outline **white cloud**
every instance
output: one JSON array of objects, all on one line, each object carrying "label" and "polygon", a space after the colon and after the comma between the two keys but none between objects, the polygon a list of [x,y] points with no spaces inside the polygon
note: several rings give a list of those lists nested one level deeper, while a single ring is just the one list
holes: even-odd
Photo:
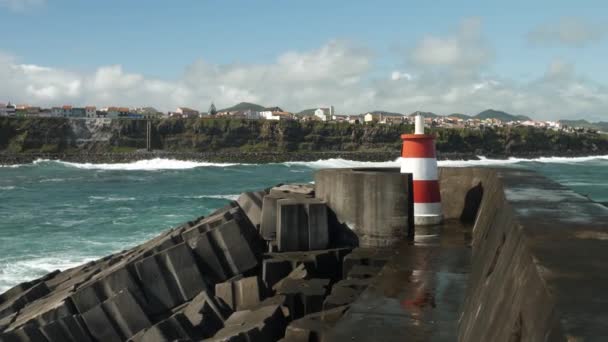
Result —
[{"label": "white cloud", "polygon": [[46,0],[0,0],[0,7],[4,7],[10,10],[14,11],[18,11],[18,12],[44,5],[46,2]]},{"label": "white cloud", "polygon": [[527,38],[530,43],[536,45],[562,45],[574,47],[583,47],[595,42],[599,41],[605,37],[608,33],[608,27],[578,18],[562,18],[556,21],[544,24],[534,29],[528,33]]},{"label": "white cloud", "polygon": [[453,34],[441,37],[430,35],[426,36],[418,42],[410,52],[409,58],[412,63],[418,66],[431,67],[443,67],[455,72],[476,70],[488,64],[493,59],[493,52],[482,36],[481,31],[481,20],[477,18],[470,18],[462,21],[456,32]]},{"label": "white cloud", "polygon": [[[387,76],[374,77],[374,60],[368,51],[345,42],[335,41],[308,52],[287,52],[269,64],[238,64],[220,65],[198,60],[184,70],[182,75],[171,81],[152,78],[130,72],[119,65],[102,66],[86,73],[21,63],[15,58],[0,53],[0,102],[8,101],[46,106],[66,104],[108,106],[112,105],[137,106],[153,106],[163,110],[171,110],[178,106],[186,106],[206,110],[213,100],[219,108],[245,101],[270,106],[278,105],[292,112],[332,103],[340,113],[357,113],[378,109],[408,113],[417,110],[431,111],[441,114],[457,112],[474,114],[488,108],[500,109],[517,114],[531,115],[539,119],[572,118],[582,116],[589,118],[606,118],[608,107],[608,90],[606,86],[578,75],[574,65],[557,60],[548,65],[544,73],[531,82],[521,82],[488,73],[478,58],[471,58],[466,52],[460,52],[446,64],[439,66],[420,65],[408,67],[407,71],[395,70]],[[456,41],[471,43],[480,38],[479,26],[468,23],[461,26]],[[435,72],[436,67],[448,72]]]}]

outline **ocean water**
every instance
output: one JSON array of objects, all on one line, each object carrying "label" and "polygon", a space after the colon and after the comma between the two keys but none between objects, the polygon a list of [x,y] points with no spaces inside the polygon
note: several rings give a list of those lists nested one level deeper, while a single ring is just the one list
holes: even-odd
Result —
[{"label": "ocean water", "polygon": [[[315,169],[331,167],[382,166],[399,166],[399,160],[382,163],[348,161],[339,159],[259,165],[251,164],[220,164],[156,159],[123,164],[80,164],[51,161],[38,161],[32,164],[12,166],[0,166],[0,293],[21,282],[33,279],[56,269],[65,269],[136,245],[166,229],[208,213],[234,199],[243,191],[259,189],[285,182],[312,182]],[[543,158],[532,160],[511,159],[507,160],[451,161],[440,162],[440,166],[503,166],[533,169],[597,201],[608,202],[608,156],[577,158]]]}]

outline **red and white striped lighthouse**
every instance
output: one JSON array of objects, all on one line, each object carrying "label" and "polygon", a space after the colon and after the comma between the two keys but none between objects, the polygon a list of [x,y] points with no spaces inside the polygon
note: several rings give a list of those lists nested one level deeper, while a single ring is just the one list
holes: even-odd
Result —
[{"label": "red and white striped lighthouse", "polygon": [[403,142],[401,166],[401,173],[410,173],[413,175],[414,221],[416,225],[431,225],[440,223],[442,220],[442,214],[441,201],[438,178],[438,173],[435,144],[435,136],[424,134],[424,118],[420,115],[415,116],[415,134],[405,134],[401,135]]}]

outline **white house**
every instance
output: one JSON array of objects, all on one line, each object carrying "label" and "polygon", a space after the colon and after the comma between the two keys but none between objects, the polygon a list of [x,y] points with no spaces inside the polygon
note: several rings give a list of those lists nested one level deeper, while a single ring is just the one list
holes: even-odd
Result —
[{"label": "white house", "polygon": [[178,107],[175,111],[175,113],[182,117],[186,118],[189,117],[198,117],[199,115],[199,111],[190,108],[184,107]]},{"label": "white house", "polygon": [[51,115],[53,117],[59,117],[63,116],[63,109],[60,107],[52,107],[50,116]]},{"label": "white house", "polygon": [[249,109],[242,113],[247,119],[258,119],[262,118],[262,115],[260,113],[260,112]]},{"label": "white house", "polygon": [[370,113],[366,113],[364,116],[364,122],[368,123],[369,122],[380,121],[381,117],[381,115],[377,114]]},{"label": "white house", "polygon": [[278,115],[273,115],[275,114],[271,111],[261,111],[263,112],[259,112],[260,116],[267,120],[274,120],[278,121],[282,118]]},{"label": "white house", "polygon": [[95,106],[89,106],[85,107],[85,116],[88,118],[96,118],[97,116],[97,111]]},{"label": "white house", "polygon": [[334,108],[335,107],[331,106],[328,108],[319,108],[315,110],[314,115],[322,121],[330,121],[334,114]]}]

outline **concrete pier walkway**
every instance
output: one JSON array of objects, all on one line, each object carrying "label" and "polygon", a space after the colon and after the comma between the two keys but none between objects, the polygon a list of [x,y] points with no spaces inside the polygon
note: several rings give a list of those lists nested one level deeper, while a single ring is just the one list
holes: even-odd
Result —
[{"label": "concrete pier walkway", "polygon": [[415,241],[401,243],[396,250],[396,254],[385,266],[373,282],[352,305],[350,309],[329,334],[331,341],[454,341],[458,339],[458,321],[466,293],[467,282],[471,264],[471,227],[464,225],[457,220],[451,220],[439,226],[425,227],[417,227]]}]

